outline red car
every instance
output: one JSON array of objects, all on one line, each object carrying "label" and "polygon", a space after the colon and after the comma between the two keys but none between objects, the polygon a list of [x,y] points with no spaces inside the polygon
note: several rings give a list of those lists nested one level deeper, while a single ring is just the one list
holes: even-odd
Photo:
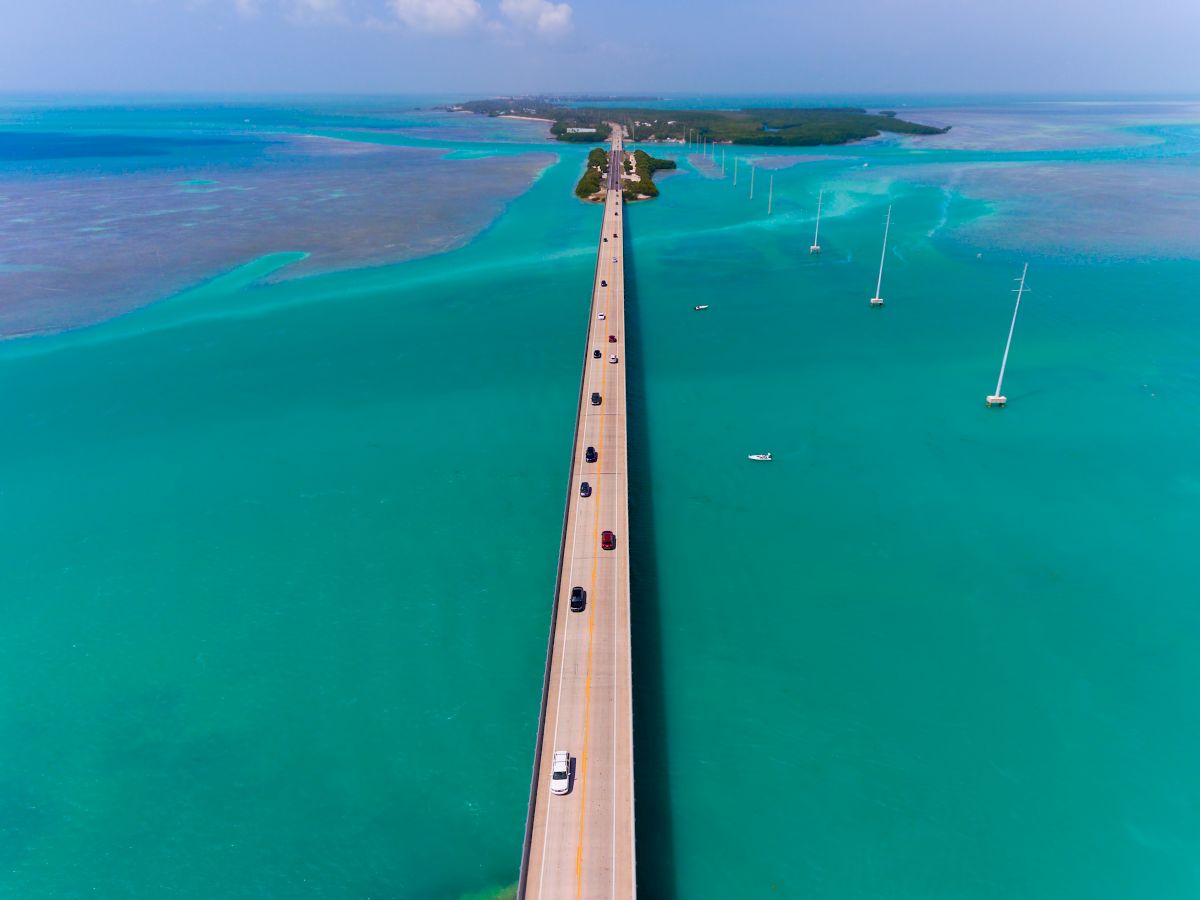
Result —
[{"label": "red car", "polygon": [[616,343],[618,338],[614,335],[609,334],[608,339],[609,343]]},{"label": "red car", "polygon": [[615,536],[613,532],[607,530],[602,532],[601,541],[602,549],[610,551],[615,549]]}]

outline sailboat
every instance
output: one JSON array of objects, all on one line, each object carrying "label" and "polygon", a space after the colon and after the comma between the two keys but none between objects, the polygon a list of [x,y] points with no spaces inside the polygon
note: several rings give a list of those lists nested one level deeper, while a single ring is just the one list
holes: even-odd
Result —
[{"label": "sailboat", "polygon": [[813,243],[810,247],[810,254],[821,254],[821,249],[819,242],[819,226],[823,195],[823,191],[819,191],[817,215]]},{"label": "sailboat", "polygon": [[888,233],[890,228],[890,215],[892,207],[889,204],[885,226],[885,231],[883,241],[883,248],[881,252],[881,258],[877,283],[877,288],[874,296],[870,301],[870,305],[874,307],[878,306],[882,306],[884,302],[880,294],[884,262],[886,258],[886,250]]},{"label": "sailboat", "polygon": [[772,461],[772,456],[770,452],[760,454],[752,454],[748,456],[748,459],[754,461]]},{"label": "sailboat", "polygon": [[1023,268],[1019,286],[1016,290],[1017,296],[1012,319],[996,387],[994,394],[987,397],[985,403],[990,408],[994,406],[1004,407],[1007,401],[1002,392],[1002,384],[1020,303],[1025,287],[1025,280],[1028,266],[1026,262]]}]

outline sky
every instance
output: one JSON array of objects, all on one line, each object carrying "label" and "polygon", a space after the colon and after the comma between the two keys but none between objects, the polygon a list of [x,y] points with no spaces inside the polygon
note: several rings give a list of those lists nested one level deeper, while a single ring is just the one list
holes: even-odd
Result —
[{"label": "sky", "polygon": [[736,0],[603,0],[79,0],[0,0],[0,92],[390,93],[482,95],[538,91],[830,94],[847,93],[1032,93],[1065,96],[1117,94],[1200,95],[1200,0]]}]

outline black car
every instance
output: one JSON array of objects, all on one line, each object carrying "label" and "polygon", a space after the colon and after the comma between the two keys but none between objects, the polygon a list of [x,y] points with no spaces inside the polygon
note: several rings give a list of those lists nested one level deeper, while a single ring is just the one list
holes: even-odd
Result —
[{"label": "black car", "polygon": [[596,392],[591,393],[591,405],[597,406],[601,405],[602,399],[600,393]]},{"label": "black car", "polygon": [[601,356],[601,352],[599,349],[595,349],[593,355],[594,358],[599,359]]},{"label": "black car", "polygon": [[573,612],[580,612],[584,610],[586,599],[586,594],[584,590],[581,586],[573,586],[570,597],[570,610]]},{"label": "black car", "polygon": [[585,481],[582,481],[580,487],[580,496],[585,498],[590,497],[592,493],[592,489],[589,483]]},{"label": "black car", "polygon": [[602,279],[601,282],[601,287],[607,287],[607,281]]},{"label": "black car", "polygon": [[604,242],[608,242],[608,238],[606,236],[603,240]]},{"label": "black car", "polygon": [[618,235],[618,234],[614,232],[613,235],[614,238],[619,236]]},{"label": "black car", "polygon": [[590,446],[586,448],[585,457],[585,461],[589,463],[595,463],[599,457],[594,447]]}]

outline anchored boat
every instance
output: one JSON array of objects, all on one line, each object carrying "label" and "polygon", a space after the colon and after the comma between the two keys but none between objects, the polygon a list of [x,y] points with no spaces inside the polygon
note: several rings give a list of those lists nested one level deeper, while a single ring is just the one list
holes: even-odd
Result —
[{"label": "anchored boat", "polygon": [[772,456],[770,452],[763,454],[752,454],[748,456],[748,459],[754,461],[772,461]]}]

